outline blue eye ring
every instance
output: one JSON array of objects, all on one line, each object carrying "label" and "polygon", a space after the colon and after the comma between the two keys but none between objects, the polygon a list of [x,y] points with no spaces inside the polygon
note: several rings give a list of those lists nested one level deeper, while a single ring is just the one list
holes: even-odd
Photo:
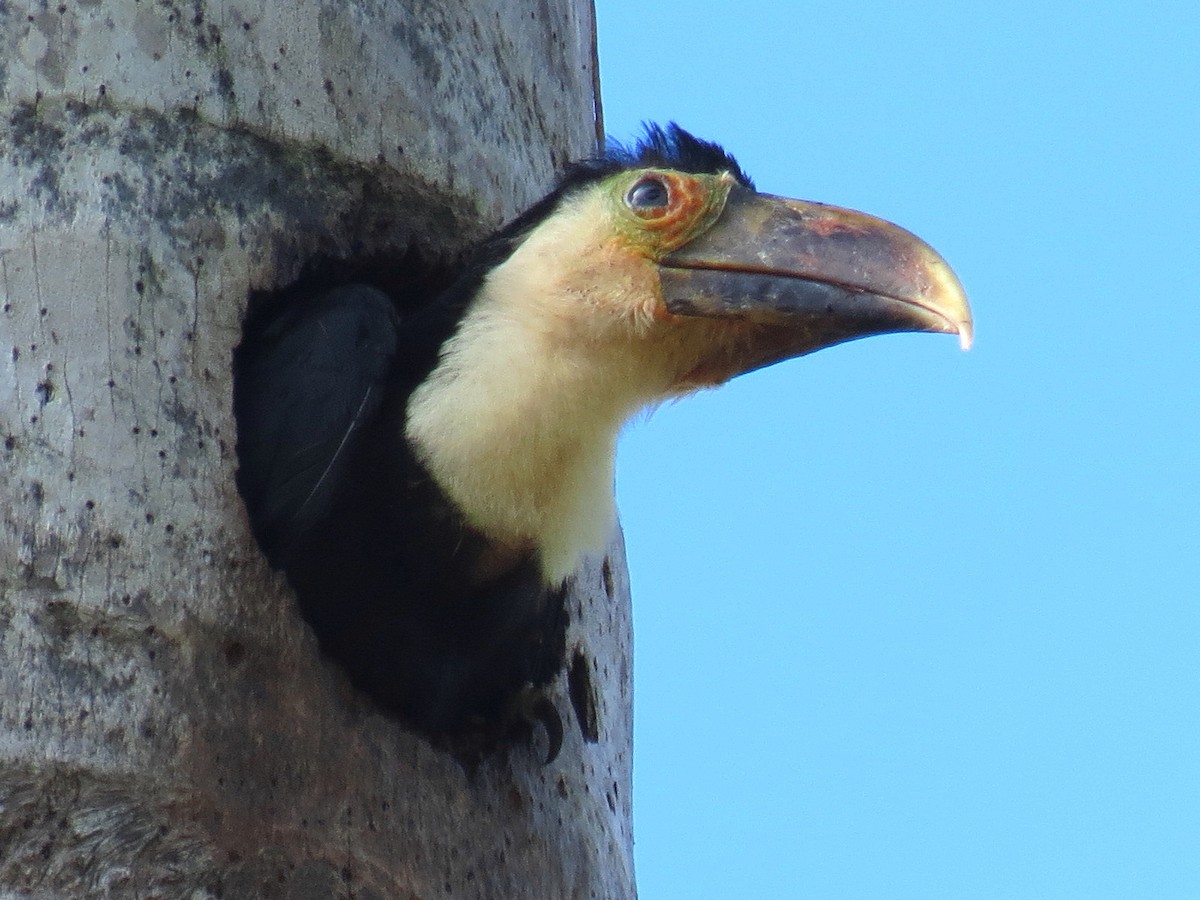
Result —
[{"label": "blue eye ring", "polygon": [[636,212],[643,213],[666,208],[670,203],[670,191],[666,182],[662,179],[655,176],[647,176],[638,180],[628,191],[625,198],[626,205]]}]

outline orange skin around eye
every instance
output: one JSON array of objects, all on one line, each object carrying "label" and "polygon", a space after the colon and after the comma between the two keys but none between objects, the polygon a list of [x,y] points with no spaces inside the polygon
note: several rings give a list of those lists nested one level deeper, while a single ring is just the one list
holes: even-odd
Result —
[{"label": "orange skin around eye", "polygon": [[666,207],[636,211],[659,254],[669,253],[686,243],[695,235],[698,222],[704,218],[712,206],[714,185],[712,176],[705,178],[661,170],[654,175],[666,185],[669,195],[669,201]]},{"label": "orange skin around eye", "polygon": [[[621,175],[610,195],[617,207],[613,221],[614,228],[612,261],[619,269],[627,266],[631,278],[645,281],[644,296],[648,299],[639,311],[646,321],[667,322],[676,320],[663,303],[657,281],[656,263],[666,255],[685,245],[712,225],[720,216],[735,178],[730,175],[693,174],[663,169],[642,170],[632,179]],[[668,201],[665,206],[640,209],[632,208],[626,199],[637,184],[648,179],[657,179],[666,188]]]}]

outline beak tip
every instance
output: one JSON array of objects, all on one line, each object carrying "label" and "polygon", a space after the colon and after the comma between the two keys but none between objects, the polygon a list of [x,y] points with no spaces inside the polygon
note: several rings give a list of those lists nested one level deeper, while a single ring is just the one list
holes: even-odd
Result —
[{"label": "beak tip", "polygon": [[974,337],[972,324],[969,320],[960,324],[958,330],[961,350],[965,352],[971,349]]}]

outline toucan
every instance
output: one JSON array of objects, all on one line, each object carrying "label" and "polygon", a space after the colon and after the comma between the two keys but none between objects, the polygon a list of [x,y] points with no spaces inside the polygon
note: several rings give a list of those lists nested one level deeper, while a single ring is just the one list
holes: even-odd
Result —
[{"label": "toucan", "polygon": [[550,194],[470,251],[455,277],[432,297],[397,296],[360,282],[290,293],[267,314],[249,316],[234,362],[234,407],[238,429],[238,482],[255,536],[271,564],[283,570],[322,649],[376,704],[434,738],[507,733],[505,723],[542,721],[554,746],[561,742],[561,726],[548,711],[545,687],[565,665],[565,588],[584,555],[603,549],[614,525],[614,454],[621,425],[640,409],[716,385],[761,367],[863,336],[909,331],[957,334],[964,349],[972,340],[972,320],[963,289],[944,259],[914,235],[883,220],[837,207],[761,194],[730,153],[673,125],[653,126],[632,146],[610,144],[598,157],[571,165]]}]

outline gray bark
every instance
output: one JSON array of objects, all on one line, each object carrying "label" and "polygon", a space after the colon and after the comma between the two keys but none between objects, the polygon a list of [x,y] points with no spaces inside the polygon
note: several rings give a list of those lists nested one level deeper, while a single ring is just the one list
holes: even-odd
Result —
[{"label": "gray bark", "polygon": [[580,570],[570,601],[569,666],[553,688],[568,731],[560,759],[543,767],[539,743],[509,747],[470,772],[373,708],[319,654],[281,577],[267,568],[252,539],[236,488],[229,366],[250,291],[282,287],[316,254],[455,252],[542,194],[563,161],[593,151],[596,133],[594,24],[587,0],[358,2],[66,2],[59,6],[12,0],[0,6],[0,749],[0,893],[6,896],[275,897],[631,897],[629,599],[621,540]]}]

